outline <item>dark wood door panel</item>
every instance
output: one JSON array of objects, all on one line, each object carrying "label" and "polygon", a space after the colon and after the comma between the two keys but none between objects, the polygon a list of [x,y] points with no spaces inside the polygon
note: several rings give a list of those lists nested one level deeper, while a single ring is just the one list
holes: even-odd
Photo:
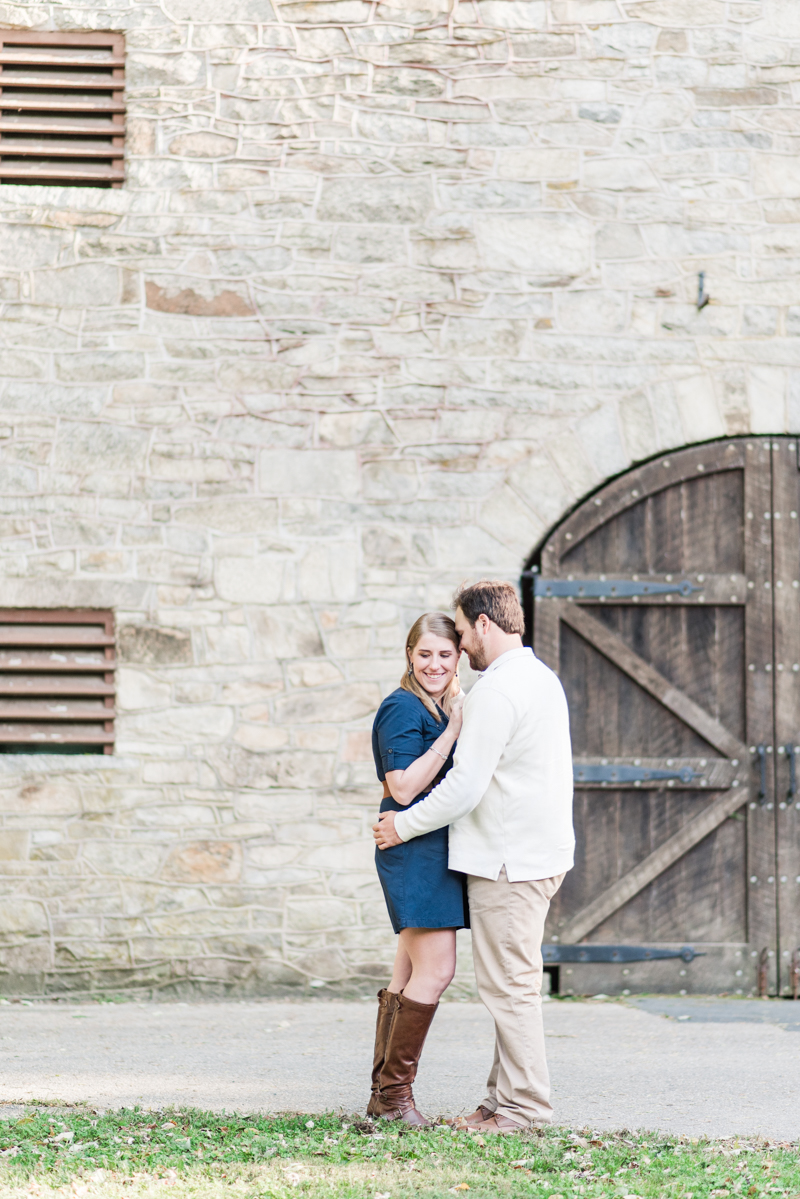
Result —
[{"label": "dark wood door panel", "polygon": [[561,631],[561,678],[568,696],[574,752],[587,757],[641,756],[662,758],[714,756],[716,752],[712,746],[639,686],[623,671],[602,655],[568,626]]},{"label": "dark wood door panel", "polygon": [[[591,613],[613,630],[623,642],[743,741],[745,734],[744,675],[744,607],[692,606],[673,607],[652,604],[638,607],[630,605],[595,606]],[[739,686],[732,689],[731,680],[738,680]]]},{"label": "dark wood door panel", "polygon": [[671,572],[740,573],[744,567],[743,525],[744,482],[742,469],[718,471],[687,480],[634,503],[563,552],[560,563],[562,571],[581,574],[641,571],[654,574]]},{"label": "dark wood door panel", "polygon": [[559,560],[580,544],[593,532],[612,521],[619,514],[640,503],[643,497],[660,494],[681,483],[723,471],[741,470],[746,462],[746,442],[742,440],[731,440],[698,446],[662,456],[617,478],[575,510],[551,535],[545,548]]},{"label": "dark wood door panel", "polygon": [[[744,941],[746,930],[745,890],[742,875],[745,829],[743,819],[727,819],[719,827],[594,929],[589,940],[601,943],[656,943],[678,941]],[[646,857],[708,805],[710,797],[702,792],[649,792],[577,791],[576,796],[576,825],[592,832],[591,839],[580,839],[575,864],[553,902],[551,923],[556,934],[568,927],[570,917]]]},{"label": "dark wood door panel", "polygon": [[[580,605],[564,606],[560,611],[561,622],[576,631],[583,639],[626,674],[641,688],[655,698],[665,710],[676,716],[688,727],[723,754],[743,761],[747,756],[747,748],[709,712],[693,700],[676,684],[666,677],[642,656],[629,647],[618,634]],[[606,703],[607,697],[600,695],[594,697],[596,706]]]},{"label": "dark wood door panel", "polygon": [[[728,820],[660,875],[654,882],[598,927],[592,936],[598,940],[625,943],[636,942],[644,930],[646,942],[743,942],[746,932],[746,907],[741,868],[744,849],[744,825]],[[670,823],[683,825],[698,809],[688,798],[681,811],[675,803]]]}]

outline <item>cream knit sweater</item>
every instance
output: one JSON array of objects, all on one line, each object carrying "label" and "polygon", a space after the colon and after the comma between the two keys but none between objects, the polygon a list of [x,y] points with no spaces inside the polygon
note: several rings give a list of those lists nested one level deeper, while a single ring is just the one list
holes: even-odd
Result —
[{"label": "cream knit sweater", "polygon": [[574,863],[574,835],[572,821],[573,782],[568,710],[564,691],[556,675],[526,647],[502,653],[483,673],[465,699],[463,725],[452,768],[446,778],[422,801],[396,816],[395,827],[403,842],[449,824],[449,868],[494,880],[504,865],[510,882],[548,878],[568,870]]}]

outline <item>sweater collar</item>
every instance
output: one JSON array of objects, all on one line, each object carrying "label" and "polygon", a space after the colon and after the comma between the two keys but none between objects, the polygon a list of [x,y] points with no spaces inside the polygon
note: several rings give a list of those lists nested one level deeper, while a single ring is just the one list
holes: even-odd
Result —
[{"label": "sweater collar", "polygon": [[518,648],[504,652],[489,665],[482,673],[481,677],[484,678],[508,662],[515,660],[528,655],[533,656],[532,648],[523,646]]}]

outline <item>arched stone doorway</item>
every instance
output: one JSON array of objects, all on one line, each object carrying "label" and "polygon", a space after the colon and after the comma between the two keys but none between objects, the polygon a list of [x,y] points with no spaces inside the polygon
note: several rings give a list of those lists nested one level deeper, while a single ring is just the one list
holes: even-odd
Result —
[{"label": "arched stone doorway", "polygon": [[800,799],[795,784],[795,753],[800,751],[800,487],[798,439],[784,436],[726,439],[661,455],[619,477],[585,500],[548,536],[532,568],[534,651],[560,674],[570,703],[575,758],[577,859],[551,912],[545,943],[559,964],[561,992],[677,991],[790,994],[796,990],[800,936]]}]

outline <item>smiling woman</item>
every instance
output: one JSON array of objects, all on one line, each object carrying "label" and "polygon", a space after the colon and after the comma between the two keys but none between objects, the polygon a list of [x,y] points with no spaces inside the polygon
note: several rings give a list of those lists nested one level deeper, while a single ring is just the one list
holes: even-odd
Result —
[{"label": "smiling woman", "polygon": [[[392,925],[400,937],[390,986],[380,993],[369,1113],[418,1125],[428,1123],[414,1107],[412,1087],[423,1045],[440,997],[452,979],[455,968],[455,930],[469,924],[464,875],[448,870],[448,830],[444,828],[376,853],[376,864]],[[399,688],[382,701],[373,726],[373,750],[378,777],[385,787],[380,811],[398,811],[419,801],[444,777],[453,764],[453,754],[461,723],[463,696],[456,676],[460,642],[453,620],[441,612],[422,615],[410,629],[406,643],[406,669]]]}]

